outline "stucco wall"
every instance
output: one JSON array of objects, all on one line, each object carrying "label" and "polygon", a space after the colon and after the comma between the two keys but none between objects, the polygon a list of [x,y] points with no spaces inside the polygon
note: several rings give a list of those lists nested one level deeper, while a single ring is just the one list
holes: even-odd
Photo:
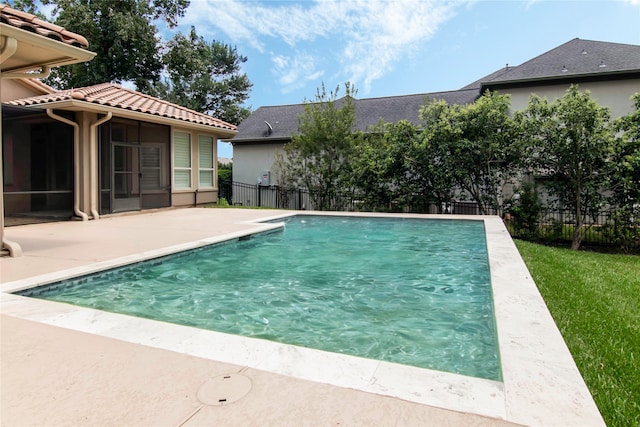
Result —
[{"label": "stucco wall", "polygon": [[0,102],[5,102],[17,99],[33,96],[38,94],[33,91],[22,85],[15,79],[0,79]]},{"label": "stucco wall", "polygon": [[0,79],[0,102],[7,102],[13,100],[34,96],[41,95],[47,93],[44,89],[37,89],[37,84],[35,83],[31,85],[22,81],[21,79]]},{"label": "stucco wall", "polygon": [[233,148],[233,181],[248,184],[256,184],[261,177],[264,171],[271,171],[271,176],[270,185],[276,185],[277,181],[273,169],[273,165],[275,158],[275,153],[282,150],[284,143],[276,144],[264,144],[246,145],[236,144]]},{"label": "stucco wall", "polygon": [[[611,110],[612,118],[616,118],[627,114],[633,111],[633,104],[630,98],[633,94],[640,91],[640,79],[632,79],[616,81],[583,83],[579,85],[579,91],[590,90],[592,99],[596,100],[600,106],[608,106]],[[567,84],[563,85],[543,86],[532,88],[523,88],[503,90],[497,92],[511,94],[511,111],[523,110],[527,107],[529,98],[532,93],[552,101],[563,96],[570,85]]]}]

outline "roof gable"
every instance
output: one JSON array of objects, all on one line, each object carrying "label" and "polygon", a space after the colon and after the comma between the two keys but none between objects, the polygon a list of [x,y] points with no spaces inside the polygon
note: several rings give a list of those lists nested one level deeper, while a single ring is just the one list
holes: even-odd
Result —
[{"label": "roof gable", "polygon": [[48,94],[10,101],[6,104],[18,106],[54,106],[50,104],[77,101],[111,107],[118,109],[133,111],[153,116],[175,119],[185,122],[214,127],[220,129],[235,131],[236,126],[215,118],[206,114],[197,112],[181,106],[128,89],[114,83],[103,83],[103,84],[68,90],[58,91]]},{"label": "roof gable", "polygon": [[516,67],[510,67],[502,72],[496,72],[480,80],[485,84],[489,84],[522,81],[557,79],[568,79],[587,75],[592,76],[630,72],[640,72],[640,46],[624,44],[584,40],[576,38],[534,58]]}]

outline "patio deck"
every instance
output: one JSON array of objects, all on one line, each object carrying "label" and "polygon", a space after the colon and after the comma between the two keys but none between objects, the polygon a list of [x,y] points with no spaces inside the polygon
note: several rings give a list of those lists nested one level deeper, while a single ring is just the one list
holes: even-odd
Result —
[{"label": "patio deck", "polygon": [[[205,337],[205,332],[177,326],[35,300],[4,293],[35,281],[45,282],[62,274],[79,274],[98,267],[151,255],[168,248],[186,247],[221,236],[239,235],[262,227],[249,221],[280,215],[283,211],[194,208],[105,217],[98,221],[49,223],[6,228],[6,237],[23,245],[23,258],[0,258],[1,308],[1,425],[16,425],[398,425],[506,426],[521,423],[531,425],[605,425],[567,350],[548,313],[527,301],[550,344],[536,342],[536,330],[527,329],[527,321],[512,319],[519,332],[500,330],[501,341],[512,340],[501,352],[516,350],[526,342],[532,345],[519,373],[509,362],[502,368],[511,385],[492,389],[493,383],[461,393],[455,388],[468,380],[438,374],[431,376],[443,384],[418,384],[428,394],[439,387],[448,390],[442,404],[426,404],[415,388],[418,378],[395,378],[413,388],[405,398],[396,397],[371,382],[360,390],[338,380],[322,380],[333,375],[329,361],[315,356],[315,364],[306,363],[304,375],[298,375],[295,367],[271,369],[269,363],[256,364],[246,360],[255,349],[240,349],[212,348],[220,342],[207,338],[195,344],[195,337]],[[204,405],[198,397],[198,389],[210,379],[225,374],[241,375],[250,379],[251,387],[247,395],[236,402],[221,406]],[[550,349],[557,353],[549,365],[540,368],[541,352]],[[310,357],[302,352],[285,353],[274,350],[275,358]],[[492,268],[510,275],[509,267],[492,264]],[[486,411],[464,408],[497,407]],[[451,377],[460,384],[446,385]],[[356,374],[346,371],[341,373],[346,378]]]}]

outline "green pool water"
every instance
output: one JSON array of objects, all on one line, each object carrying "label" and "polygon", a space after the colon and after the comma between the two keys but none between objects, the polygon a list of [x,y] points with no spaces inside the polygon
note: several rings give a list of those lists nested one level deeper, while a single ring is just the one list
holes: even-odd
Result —
[{"label": "green pool water", "polygon": [[494,380],[501,378],[484,224],[475,220],[364,218],[302,215],[288,218],[282,231],[259,234],[215,245],[20,292],[24,295],[223,332]]}]

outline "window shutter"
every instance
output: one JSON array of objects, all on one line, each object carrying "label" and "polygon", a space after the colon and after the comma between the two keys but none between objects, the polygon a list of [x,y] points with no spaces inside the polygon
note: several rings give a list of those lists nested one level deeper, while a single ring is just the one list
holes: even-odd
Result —
[{"label": "window shutter", "polygon": [[213,168],[213,141],[211,137],[207,137],[199,136],[199,168]]},{"label": "window shutter", "polygon": [[214,169],[214,160],[213,137],[199,136],[199,178],[199,187],[214,187],[214,179],[213,175]]},{"label": "window shutter", "polygon": [[191,153],[190,134],[182,132],[175,132],[173,140],[174,146],[174,185],[176,189],[186,189],[191,188]]},{"label": "window shutter", "polygon": [[189,170],[174,170],[174,181],[176,189],[183,189],[191,187],[191,179],[190,181],[191,171]]},{"label": "window shutter", "polygon": [[174,135],[174,167],[179,168],[190,168],[191,166],[190,135],[186,133],[176,132]]}]

